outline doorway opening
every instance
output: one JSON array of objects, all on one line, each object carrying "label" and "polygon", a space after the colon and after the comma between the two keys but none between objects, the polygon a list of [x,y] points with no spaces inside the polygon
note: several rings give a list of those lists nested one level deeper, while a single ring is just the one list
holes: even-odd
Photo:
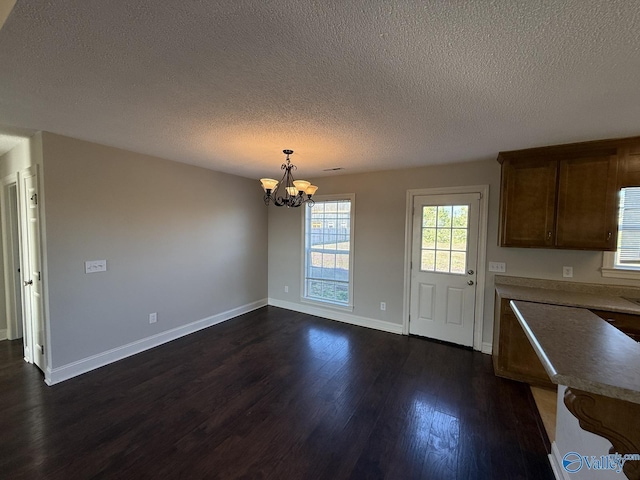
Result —
[{"label": "doorway opening", "polygon": [[0,201],[0,226],[2,242],[2,260],[4,287],[2,291],[5,306],[4,311],[7,327],[7,340],[12,341],[22,340],[24,359],[27,363],[33,363],[44,373],[46,369],[44,319],[42,312],[42,282],[41,267],[40,222],[38,199],[38,167],[34,165],[3,178],[1,182]]},{"label": "doorway opening", "polygon": [[3,268],[5,288],[4,294],[5,298],[5,314],[8,340],[16,340],[24,338],[24,321],[22,307],[21,267],[18,198],[17,182],[15,176],[10,176],[3,182],[2,197],[2,228],[3,252],[4,263]]}]

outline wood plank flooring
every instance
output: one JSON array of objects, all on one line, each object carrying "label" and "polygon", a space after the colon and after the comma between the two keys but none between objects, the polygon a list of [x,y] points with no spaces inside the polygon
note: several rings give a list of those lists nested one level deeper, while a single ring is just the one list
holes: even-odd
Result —
[{"label": "wood plank flooring", "polygon": [[289,479],[553,479],[546,455],[548,444],[528,386],[493,376],[490,356],[431,341],[352,326],[273,307],[266,307],[49,388],[36,368],[23,362],[20,340],[0,342],[0,478],[39,479],[138,478]]},{"label": "wood plank flooring", "polygon": [[552,390],[545,388],[532,386],[530,387],[535,404],[550,442],[555,441],[555,435],[557,411],[557,388]]}]

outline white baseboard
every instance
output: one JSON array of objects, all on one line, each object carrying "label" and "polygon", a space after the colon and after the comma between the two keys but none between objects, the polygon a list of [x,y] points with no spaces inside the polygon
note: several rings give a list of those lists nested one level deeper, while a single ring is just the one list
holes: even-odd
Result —
[{"label": "white baseboard", "polygon": [[492,343],[486,342],[482,342],[481,351],[482,353],[491,355],[492,353]]},{"label": "white baseboard", "polygon": [[341,312],[311,305],[294,303],[272,298],[268,298],[268,304],[274,306],[307,314],[321,317],[354,325],[370,328],[387,332],[398,334],[402,334],[402,325],[376,319],[369,318]]},{"label": "white baseboard", "polygon": [[175,328],[86,358],[52,369],[47,368],[45,375],[45,383],[53,385],[98,368],[163,344],[203,329],[257,309],[267,305],[267,299],[263,299],[254,302]]},{"label": "white baseboard", "polygon": [[562,467],[562,457],[554,440],[551,447],[551,452],[548,456],[551,467],[556,480],[570,480],[569,474]]},{"label": "white baseboard", "polygon": [[0,332],[0,341],[6,340],[8,339],[7,334],[7,329],[1,329]]}]

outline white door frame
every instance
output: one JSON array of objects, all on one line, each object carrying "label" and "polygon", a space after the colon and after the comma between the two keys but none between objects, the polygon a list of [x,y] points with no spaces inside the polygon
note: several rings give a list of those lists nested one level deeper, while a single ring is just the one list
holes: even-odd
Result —
[{"label": "white door frame", "polygon": [[482,351],[482,342],[484,318],[484,302],[485,290],[487,234],[488,230],[489,185],[475,185],[473,186],[445,187],[408,190],[406,202],[405,235],[404,289],[403,308],[403,335],[409,335],[409,322],[411,283],[412,234],[413,224],[413,204],[416,196],[449,194],[480,193],[478,244],[475,312],[473,350]]}]

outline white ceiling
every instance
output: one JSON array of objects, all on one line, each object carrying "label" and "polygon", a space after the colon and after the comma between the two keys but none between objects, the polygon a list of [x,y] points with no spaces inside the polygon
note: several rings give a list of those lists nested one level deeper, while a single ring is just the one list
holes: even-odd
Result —
[{"label": "white ceiling", "polygon": [[277,176],[284,148],[293,149],[299,177],[321,176],[326,168],[345,167],[344,173],[493,158],[500,150],[640,134],[640,2],[629,0],[561,0],[544,2],[527,0],[402,0],[219,0],[215,1],[99,0],[87,1],[19,0],[0,33],[0,125],[48,131],[250,177]]}]

